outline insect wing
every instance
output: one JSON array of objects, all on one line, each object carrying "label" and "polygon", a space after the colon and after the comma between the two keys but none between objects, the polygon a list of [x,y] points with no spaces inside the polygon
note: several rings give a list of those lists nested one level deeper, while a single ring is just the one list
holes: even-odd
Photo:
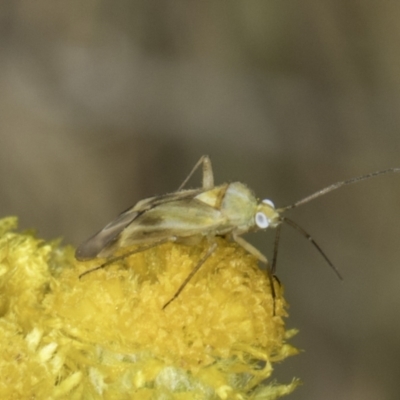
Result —
[{"label": "insect wing", "polygon": [[75,255],[78,260],[85,260],[92,259],[96,257],[107,257],[118,248],[125,246],[118,239],[123,231],[139,216],[145,214],[153,209],[169,203],[178,201],[182,199],[191,199],[202,191],[200,188],[195,190],[184,190],[166,195],[153,197],[141,200],[134,206],[122,213],[114,220],[79,246]]},{"label": "insect wing", "polygon": [[176,192],[171,193],[160,196],[156,196],[149,198],[141,200],[134,206],[131,209],[132,211],[143,212],[155,207],[159,205],[179,200],[190,199],[194,197],[204,191],[201,189],[192,189],[190,190],[183,190]]},{"label": "insect wing", "polygon": [[105,227],[87,240],[78,247],[75,255],[78,260],[92,259],[99,255],[102,250],[116,240],[120,234],[139,214],[139,212],[135,212],[132,208],[120,214],[115,220],[111,222]]},{"label": "insect wing", "polygon": [[[215,228],[223,223],[222,215],[220,211],[194,198],[187,198],[179,200],[163,203],[139,215],[121,234],[118,243],[122,247],[164,240],[172,237],[180,239],[202,235],[212,232]],[[114,250],[109,248],[111,254]]]}]

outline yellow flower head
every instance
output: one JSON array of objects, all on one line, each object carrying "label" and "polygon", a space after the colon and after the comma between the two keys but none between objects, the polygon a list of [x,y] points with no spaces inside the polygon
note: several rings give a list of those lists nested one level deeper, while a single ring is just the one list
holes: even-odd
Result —
[{"label": "yellow flower head", "polygon": [[207,243],[191,246],[168,243],[131,256],[107,267],[78,278],[81,273],[100,264],[98,260],[80,263],[74,259],[72,247],[61,248],[57,242],[47,243],[27,233],[15,233],[16,218],[7,218],[0,221],[0,336],[2,356],[0,360],[0,399],[117,399],[164,400],[275,399],[291,392],[297,384],[279,385],[269,381],[274,362],[280,361],[297,351],[285,342],[294,332],[285,330],[283,319],[286,315],[282,286],[275,281],[276,298],[273,302],[269,278],[259,268],[255,259],[235,244],[219,238],[217,249],[173,301],[163,309],[206,251]]}]

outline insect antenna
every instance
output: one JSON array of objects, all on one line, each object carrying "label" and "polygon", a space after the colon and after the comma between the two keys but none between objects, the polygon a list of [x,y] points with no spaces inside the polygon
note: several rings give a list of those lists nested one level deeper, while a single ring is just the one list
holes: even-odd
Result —
[{"label": "insect antenna", "polygon": [[340,280],[344,280],[343,279],[339,271],[330,260],[321,248],[315,241],[308,232],[306,232],[303,228],[293,221],[292,220],[285,217],[280,217],[283,222],[284,222],[299,232],[314,245],[314,246],[327,262],[332,269]]},{"label": "insect antenna", "polygon": [[277,210],[279,213],[295,208],[312,200],[319,197],[324,195],[341,187],[347,185],[363,181],[370,178],[388,173],[395,173],[400,172],[400,168],[392,168],[388,169],[374,172],[347,180],[338,182],[331,185],[308,196],[298,201],[291,205],[281,208]]}]

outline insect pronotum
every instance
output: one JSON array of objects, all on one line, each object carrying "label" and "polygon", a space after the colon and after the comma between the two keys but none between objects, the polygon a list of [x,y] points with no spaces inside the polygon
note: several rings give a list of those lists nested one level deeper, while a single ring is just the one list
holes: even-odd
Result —
[{"label": "insect pronotum", "polygon": [[[283,222],[297,230],[313,244],[325,259],[340,279],[340,274],[333,264],[314,240],[307,232],[293,221],[282,215],[285,211],[295,208],[341,187],[368,179],[375,176],[393,172],[400,172],[400,168],[391,168],[335,183],[300,200],[291,205],[276,209],[271,200],[266,199],[259,201],[247,186],[239,182],[226,183],[214,187],[214,177],[209,156],[202,156],[176,192],[139,201],[136,205],[123,212],[113,221],[78,247],[76,254],[77,260],[86,260],[96,258],[108,258],[106,262],[81,274],[80,277],[109,265],[133,254],[144,251],[167,242],[175,242],[191,244],[198,242],[205,237],[210,242],[207,250],[171,299],[165,304],[163,309],[174,300],[193,276],[217,248],[215,237],[220,236],[231,239],[267,266],[267,270],[271,285],[271,293],[275,296],[273,281],[276,267],[277,251],[280,234],[280,227]],[[264,230],[268,228],[277,228],[272,265],[269,264],[267,258],[257,249],[240,236],[250,231]],[[200,165],[203,170],[202,187],[195,189],[183,189]],[[139,247],[120,256],[113,256],[116,250],[135,245]]]}]

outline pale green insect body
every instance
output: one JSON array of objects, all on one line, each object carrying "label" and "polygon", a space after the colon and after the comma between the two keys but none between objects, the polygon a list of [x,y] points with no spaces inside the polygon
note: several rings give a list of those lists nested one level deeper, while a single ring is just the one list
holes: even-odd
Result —
[{"label": "pale green insect body", "polygon": [[[272,265],[269,270],[271,277],[275,272],[276,258],[280,232],[280,225],[283,221],[297,230],[315,246],[340,278],[340,274],[322,250],[307,232],[293,221],[281,215],[286,211],[295,208],[341,187],[391,172],[400,172],[400,168],[393,168],[364,175],[344,181],[337,182],[286,207],[276,209],[270,200],[258,201],[252,191],[243,183],[235,182],[214,186],[214,177],[209,156],[202,156],[176,192],[139,201],[136,205],[122,213],[113,221],[78,247],[76,254],[76,259],[83,260],[97,258],[109,258],[106,262],[99,266],[85,272],[81,276],[111,264],[116,261],[130,255],[170,241],[186,244],[196,244],[205,237],[209,240],[209,248],[188,279],[190,278],[215,250],[217,245],[214,239],[217,235],[231,239],[260,261],[268,265],[268,260],[264,255],[241,236],[250,231],[277,228]],[[194,189],[183,189],[193,174],[201,165],[203,170],[202,188]],[[128,250],[120,256],[114,256],[115,251],[135,245],[135,250]],[[187,279],[177,293],[181,291]]]},{"label": "pale green insect body", "polygon": [[[96,252],[95,257],[109,257],[119,248],[124,248],[135,245],[144,245],[167,240],[192,244],[204,237],[212,238],[216,236],[237,235],[253,230],[266,228],[277,223],[279,216],[274,209],[272,203],[259,203],[251,190],[245,185],[239,182],[227,183],[205,191],[191,190],[183,190],[174,193],[142,200],[133,207],[120,215],[115,222],[116,229],[124,228],[118,233],[118,240],[112,240],[105,245],[102,239],[98,242],[100,249],[94,248],[90,250]],[[94,237],[103,239],[100,235],[105,232],[116,233],[111,229],[115,226],[111,223]],[[78,256],[83,259],[82,251]],[[92,238],[88,241],[94,243]],[[90,254],[91,259],[94,254]]]},{"label": "pale green insect body", "polygon": [[254,230],[266,228],[277,223],[279,219],[279,215],[275,210],[272,202],[265,203],[263,202],[259,203],[251,190],[245,184],[238,182],[231,183],[219,186],[211,190],[203,192],[195,198],[219,210],[219,223],[215,224],[215,229],[212,233],[215,235],[224,235],[230,232],[235,232],[239,234]]}]

